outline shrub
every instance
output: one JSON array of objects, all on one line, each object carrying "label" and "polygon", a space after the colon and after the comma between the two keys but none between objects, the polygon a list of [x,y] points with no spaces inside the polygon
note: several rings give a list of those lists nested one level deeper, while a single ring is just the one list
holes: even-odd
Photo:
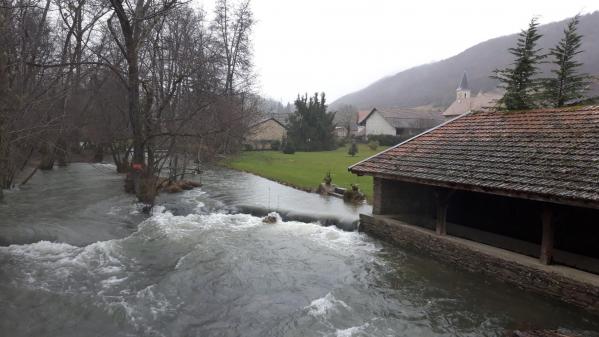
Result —
[{"label": "shrub", "polygon": [[244,144],[244,150],[246,151],[250,151],[254,150],[253,146],[250,144]]},{"label": "shrub", "polygon": [[292,141],[288,140],[287,140],[284,145],[282,151],[285,154],[294,154],[296,150],[294,145]]},{"label": "shrub", "polygon": [[336,140],[336,144],[337,148],[343,147],[347,145],[348,139],[349,138],[342,137],[344,138],[339,138]]},{"label": "shrub", "polygon": [[377,141],[380,146],[392,146],[397,144],[401,142],[402,138],[400,136],[390,135],[370,135],[372,136],[368,136],[368,140],[371,141]]},{"label": "shrub", "polygon": [[359,185],[355,184],[351,184],[351,188],[350,189],[346,189],[343,195],[343,197],[344,201],[349,202],[357,203],[362,202],[364,201],[365,197],[364,193],[360,192]]},{"label": "shrub", "polygon": [[372,150],[376,150],[378,147],[379,146],[379,142],[375,140],[370,140],[368,144],[368,147]]},{"label": "shrub", "polygon": [[352,142],[348,150],[348,154],[352,156],[354,156],[358,153],[358,149],[356,143],[354,142]]},{"label": "shrub", "polygon": [[281,144],[282,143],[278,140],[273,140],[270,144],[271,151],[272,150],[276,151],[280,150]]},{"label": "shrub", "polygon": [[331,173],[332,172],[328,171],[323,180],[323,182],[327,185],[331,185],[332,181]]}]

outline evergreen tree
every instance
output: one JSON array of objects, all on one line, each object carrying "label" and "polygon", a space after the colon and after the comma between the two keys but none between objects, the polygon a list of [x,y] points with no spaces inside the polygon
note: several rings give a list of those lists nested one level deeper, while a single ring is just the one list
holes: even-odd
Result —
[{"label": "evergreen tree", "polygon": [[310,151],[333,150],[335,147],[335,141],[334,130],[335,126],[334,121],[335,113],[327,113],[325,94],[322,92],[320,96],[316,93],[313,97],[303,96],[298,96],[295,102],[296,111],[289,119],[288,137],[295,145],[296,149],[302,151]]},{"label": "evergreen tree", "polygon": [[581,54],[582,36],[577,32],[577,28],[579,21],[579,17],[577,14],[568,24],[564,32],[564,36],[553,49],[551,48],[549,54],[551,61],[557,68],[551,70],[553,77],[544,79],[544,97],[547,103],[553,107],[561,107],[570,101],[577,101],[583,99],[590,83],[590,76],[586,74],[580,74],[577,69],[583,64],[575,59],[576,55]]},{"label": "evergreen tree", "polygon": [[540,90],[540,81],[533,77],[539,72],[538,64],[546,56],[541,54],[541,48],[537,48],[537,41],[543,36],[538,31],[538,25],[537,18],[533,18],[530,22],[528,29],[521,32],[517,41],[516,47],[507,49],[515,58],[511,68],[500,69],[496,69],[491,77],[497,79],[500,83],[499,87],[504,88],[506,92],[503,97],[499,100],[500,106],[504,106],[508,110],[514,110],[529,109],[535,107],[537,98]]}]

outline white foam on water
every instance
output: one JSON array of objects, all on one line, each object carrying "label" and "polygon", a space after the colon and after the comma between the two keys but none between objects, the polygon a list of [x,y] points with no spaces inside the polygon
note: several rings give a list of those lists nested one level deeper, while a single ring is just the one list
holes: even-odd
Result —
[{"label": "white foam on water", "polygon": [[28,267],[19,269],[16,273],[23,273],[23,279],[28,286],[34,289],[41,289],[54,292],[70,292],[70,278],[74,276],[97,278],[100,285],[104,287],[118,283],[117,280],[123,278],[124,266],[115,252],[114,240],[93,243],[82,248],[63,243],[58,243],[46,241],[23,245],[12,245],[8,247],[0,247],[0,252],[19,260],[19,265]]},{"label": "white foam on water", "polygon": [[0,247],[0,251],[14,255],[30,259],[52,259],[59,260],[66,257],[71,256],[72,252],[81,248],[64,243],[57,243],[43,240],[38,242],[29,244],[19,245],[11,245],[7,247]]},{"label": "white foam on water", "polygon": [[347,252],[365,252],[372,253],[380,251],[382,248],[367,237],[364,233],[360,233],[355,231],[345,231],[334,226],[330,226],[326,227],[316,223],[317,224],[313,224],[314,228],[313,232],[310,236],[314,241],[324,246],[337,250],[343,250]]},{"label": "white foam on water", "polygon": [[107,168],[113,170],[117,169],[116,168],[116,165],[112,163],[93,163],[92,166],[100,168]]},{"label": "white foam on water", "polygon": [[[131,237],[123,239],[96,242],[84,247],[78,247],[63,243],[44,241],[23,245],[15,245],[0,248],[0,255],[8,254],[15,263],[15,269],[11,270],[12,283],[16,286],[58,294],[76,294],[90,298],[90,302],[112,314],[118,319],[126,321],[138,330],[152,330],[148,323],[159,318],[162,314],[176,311],[164,295],[154,292],[154,286],[149,286],[137,292],[131,288],[136,283],[128,284],[129,279],[135,273],[134,260],[121,256],[120,245],[123,241],[135,239]],[[154,330],[151,335],[160,335]]]},{"label": "white foam on water", "polygon": [[361,333],[365,331],[363,330],[369,326],[368,322],[364,324],[359,326],[352,327],[345,329],[337,329],[335,333],[335,337],[351,337],[358,333]]},{"label": "white foam on water", "polygon": [[207,193],[200,188],[192,188],[194,189],[184,191],[182,195],[183,198],[188,199],[192,199],[194,200],[201,196],[205,195]]},{"label": "white foam on water", "polygon": [[202,213],[204,206],[205,208],[205,203],[199,200],[200,198],[206,194],[206,192],[199,188],[195,188],[193,189],[184,191],[182,195],[182,201],[194,205],[194,207],[193,211],[197,213]]},{"label": "white foam on water", "polygon": [[142,303],[143,303],[145,307],[149,308],[151,314],[154,320],[158,319],[161,314],[171,313],[176,314],[176,306],[172,305],[166,298],[163,294],[154,292],[156,285],[150,285],[141,290],[136,293],[136,299]]},{"label": "white foam on water", "polygon": [[155,214],[150,218],[139,225],[139,231],[142,232],[148,227],[153,226],[160,228],[164,233],[173,235],[184,234],[189,231],[201,229],[210,229],[215,228],[233,230],[244,230],[262,225],[261,219],[247,214],[230,214],[222,213],[200,214],[191,214],[183,216],[173,215],[170,211],[165,211],[161,213]]},{"label": "white foam on water", "polygon": [[154,215],[164,213],[166,212],[166,207],[165,207],[161,205],[154,205],[156,206],[152,207],[151,214]]},{"label": "white foam on water", "polygon": [[324,297],[316,299],[311,302],[309,306],[308,306],[303,309],[307,309],[309,314],[316,317],[320,316],[324,316],[330,312],[336,310],[336,308],[340,306],[346,309],[351,309],[344,301],[338,300],[329,292]]},{"label": "white foam on water", "polygon": [[115,276],[112,276],[107,279],[100,281],[100,282],[104,288],[109,288],[115,285],[120,284],[128,279],[128,277],[125,277],[119,278]]}]

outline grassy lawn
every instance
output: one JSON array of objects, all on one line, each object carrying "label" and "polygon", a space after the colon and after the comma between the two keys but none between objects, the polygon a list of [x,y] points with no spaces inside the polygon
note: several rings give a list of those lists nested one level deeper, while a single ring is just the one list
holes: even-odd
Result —
[{"label": "grassy lawn", "polygon": [[371,202],[372,192],[372,177],[368,176],[359,177],[347,171],[348,166],[384,150],[386,147],[380,147],[376,150],[372,150],[363,144],[358,144],[358,153],[353,157],[347,154],[348,146],[333,151],[313,152],[297,152],[289,156],[278,151],[253,151],[243,152],[237,156],[224,161],[223,164],[228,167],[253,173],[270,179],[287,183],[298,187],[315,189],[323,179],[326,173],[330,170],[334,184],[343,187],[349,187],[351,183],[358,184]]}]

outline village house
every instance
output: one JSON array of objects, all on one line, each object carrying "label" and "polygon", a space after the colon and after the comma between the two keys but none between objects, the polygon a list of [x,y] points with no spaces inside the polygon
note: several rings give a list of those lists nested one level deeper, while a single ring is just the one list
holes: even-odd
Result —
[{"label": "village house", "polygon": [[335,137],[340,139],[347,138],[348,134],[348,129],[345,127],[340,126],[336,126],[334,129],[334,131]]},{"label": "village house", "polygon": [[440,112],[428,111],[421,111],[417,109],[399,108],[374,108],[366,114],[359,112],[358,126],[363,128],[361,134],[366,137],[373,135],[387,135],[398,136],[404,138],[408,138],[420,133],[441,123],[443,118]]},{"label": "village house", "polygon": [[269,150],[273,148],[273,144],[281,143],[283,139],[287,135],[287,131],[284,125],[274,118],[267,118],[256,123],[250,126],[247,134],[244,140],[244,144],[247,149],[256,150]]},{"label": "village house", "polygon": [[496,104],[496,103],[502,96],[502,94],[496,91],[488,92],[480,92],[476,95],[472,96],[465,71],[456,90],[456,100],[443,112],[443,116],[448,120],[472,111],[483,111],[492,109]]},{"label": "village house", "polygon": [[362,215],[360,227],[365,231],[405,246],[420,250],[469,270],[486,274],[534,291],[548,294],[565,301],[599,313],[599,199],[599,106],[592,107],[510,112],[469,112],[350,167],[351,173],[374,176],[373,216]]}]

